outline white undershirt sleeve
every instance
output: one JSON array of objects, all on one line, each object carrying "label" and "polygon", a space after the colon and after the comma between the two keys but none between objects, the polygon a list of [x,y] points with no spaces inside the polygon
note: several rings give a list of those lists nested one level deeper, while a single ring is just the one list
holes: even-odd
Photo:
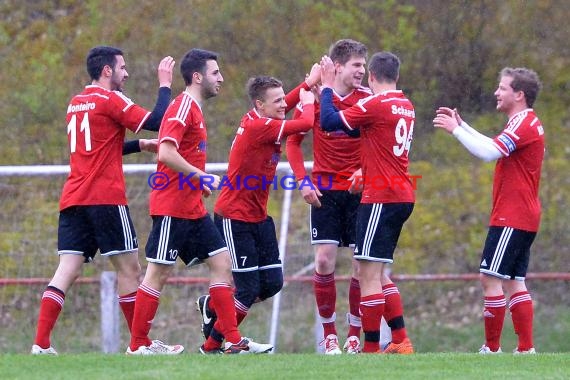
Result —
[{"label": "white undershirt sleeve", "polygon": [[487,162],[497,160],[503,156],[497,147],[493,143],[492,139],[478,132],[463,122],[460,127],[454,129],[453,134],[471,154]]},{"label": "white undershirt sleeve", "polygon": [[474,136],[475,136],[489,142],[490,143],[494,140],[482,134],[475,129],[473,128],[464,121],[463,120],[460,126]]}]

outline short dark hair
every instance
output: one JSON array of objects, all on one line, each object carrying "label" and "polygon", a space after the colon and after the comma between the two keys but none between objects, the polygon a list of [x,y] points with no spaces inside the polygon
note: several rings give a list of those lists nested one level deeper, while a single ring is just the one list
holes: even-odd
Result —
[{"label": "short dark hair", "polygon": [[537,73],[531,69],[523,68],[514,68],[506,67],[501,70],[500,77],[507,76],[512,77],[511,87],[512,87],[514,91],[523,91],[527,106],[531,109],[535,101],[542,86]]},{"label": "short dark hair", "polygon": [[251,103],[255,106],[255,100],[264,100],[267,90],[271,88],[279,88],[284,86],[281,81],[273,77],[267,76],[257,76],[249,79],[247,83],[246,88]]},{"label": "short dark hair", "polygon": [[343,65],[347,63],[352,57],[362,57],[367,58],[367,49],[365,45],[357,41],[350,39],[341,39],[336,42],[330,47],[329,52],[329,56],[334,63],[338,62]]},{"label": "short dark hair", "polygon": [[399,75],[400,61],[398,57],[394,54],[390,52],[376,52],[371,58],[368,67],[369,75],[373,75],[378,82],[384,82],[393,83],[397,82]]},{"label": "short dark hair", "polygon": [[206,62],[209,60],[213,60],[217,61],[218,57],[217,53],[211,51],[200,49],[192,49],[186,53],[183,58],[180,67],[181,73],[186,85],[192,84],[192,77],[195,72],[200,72],[198,73],[204,74],[204,70],[206,66]]},{"label": "short dark hair", "polygon": [[119,49],[114,47],[108,46],[98,46],[91,49],[87,55],[86,64],[87,71],[90,76],[91,80],[99,80],[102,73],[103,68],[108,65],[114,70],[115,66],[117,62],[116,56],[118,55],[123,56],[123,52]]}]

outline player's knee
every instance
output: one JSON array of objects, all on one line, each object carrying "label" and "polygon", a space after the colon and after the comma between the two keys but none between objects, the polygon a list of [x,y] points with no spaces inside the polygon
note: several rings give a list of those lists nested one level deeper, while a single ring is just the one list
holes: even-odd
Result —
[{"label": "player's knee", "polygon": [[315,261],[315,268],[316,272],[323,275],[332,273],[335,269],[335,263],[334,261],[327,258],[317,258]]},{"label": "player's knee", "polygon": [[360,277],[360,266],[358,261],[356,260],[352,260],[352,272],[351,274],[353,278],[359,279]]},{"label": "player's knee", "polygon": [[318,274],[329,274],[334,272],[336,263],[336,251],[333,250],[327,247],[321,247],[316,251],[315,262],[315,268]]},{"label": "player's knee", "polygon": [[65,273],[67,273],[67,276],[71,283],[73,283],[80,277],[82,273],[82,269],[80,268],[73,268],[69,271]]},{"label": "player's knee", "polygon": [[115,268],[117,272],[118,276],[126,278],[138,279],[142,272],[140,263],[137,255],[131,254],[127,255],[123,255],[111,256],[111,262]]},{"label": "player's knee", "polygon": [[136,263],[128,267],[126,271],[128,276],[134,278],[140,278],[142,271],[140,263],[137,261]]},{"label": "player's knee", "polygon": [[231,259],[227,250],[226,250],[209,258],[205,260],[206,264],[209,268],[211,281],[215,282],[234,283],[231,270]]}]

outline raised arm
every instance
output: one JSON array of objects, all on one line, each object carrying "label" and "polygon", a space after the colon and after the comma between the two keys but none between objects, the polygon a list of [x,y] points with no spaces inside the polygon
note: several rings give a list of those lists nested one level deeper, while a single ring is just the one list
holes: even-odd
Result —
[{"label": "raised arm", "polygon": [[313,93],[304,89],[300,89],[300,100],[303,110],[298,119],[290,120],[284,120],[282,130],[280,133],[279,139],[295,134],[309,131],[313,127],[314,121],[315,108],[314,103],[315,99]]},{"label": "raised arm", "polygon": [[[289,136],[287,139],[286,146],[287,158],[289,162],[299,186],[300,193],[305,202],[316,207],[322,207],[319,198],[322,195],[319,189],[313,184],[308,175],[304,165],[304,159],[301,144],[306,134],[304,133],[298,133]],[[296,119],[302,115],[301,111],[297,108],[293,117]]]},{"label": "raised arm", "polygon": [[310,72],[307,76],[305,80],[287,94],[285,98],[285,101],[287,105],[286,112],[288,112],[294,108],[298,104],[300,100],[300,93],[301,89],[305,90],[309,90],[313,87],[317,85],[320,80],[320,65],[316,63],[312,67]]},{"label": "raised arm", "polygon": [[[295,176],[298,181],[308,175],[304,166],[304,162],[303,151],[301,145],[306,133],[296,133],[298,134],[293,134],[287,137],[286,144],[286,150],[287,158]],[[294,114],[293,119],[298,119],[302,114],[298,107],[296,108]]]},{"label": "raised arm", "polygon": [[163,117],[171,98],[171,89],[173,69],[175,64],[174,58],[167,56],[161,60],[158,69],[159,86],[158,96],[153,110],[143,125],[142,129],[153,131],[158,131]]}]

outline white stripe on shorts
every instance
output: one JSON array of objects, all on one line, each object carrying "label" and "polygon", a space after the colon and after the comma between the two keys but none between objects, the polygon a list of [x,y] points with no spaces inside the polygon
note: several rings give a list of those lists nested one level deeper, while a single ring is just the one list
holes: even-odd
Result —
[{"label": "white stripe on shorts", "polygon": [[124,242],[125,250],[133,250],[134,248],[132,233],[129,222],[126,206],[122,205],[118,206],[123,232],[124,238]]},{"label": "white stripe on shorts", "polygon": [[373,204],[371,212],[365,234],[363,243],[362,252],[359,252],[359,256],[370,256],[371,247],[379,222],[383,204]]},{"label": "white stripe on shorts", "polygon": [[159,237],[159,241],[157,249],[156,260],[160,262],[160,261],[167,262],[167,255],[169,236],[170,235],[171,217],[165,215],[161,223],[161,227]]},{"label": "white stripe on shorts", "polygon": [[505,227],[502,232],[500,237],[489,269],[491,272],[498,273],[499,267],[501,263],[504,256],[505,251],[508,244],[514,228],[509,227]]},{"label": "white stripe on shorts", "polygon": [[232,264],[232,270],[238,270],[235,246],[233,237],[231,223],[231,219],[223,218],[222,221],[223,230],[224,236],[229,253],[231,258]]}]

